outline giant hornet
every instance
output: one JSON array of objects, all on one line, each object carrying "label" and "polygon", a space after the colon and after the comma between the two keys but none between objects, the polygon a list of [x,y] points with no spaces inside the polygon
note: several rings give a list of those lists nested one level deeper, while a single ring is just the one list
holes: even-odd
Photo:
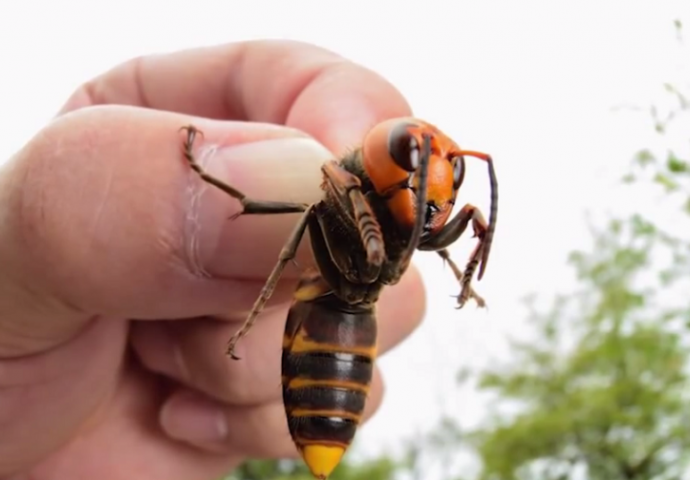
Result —
[{"label": "giant hornet", "polygon": [[[247,319],[228,343],[227,354],[238,360],[233,347],[249,332],[256,318],[272,294],[287,263],[292,260],[307,228],[317,267],[304,273],[297,287],[284,329],[282,361],[282,390],[289,432],[303,459],[315,477],[322,480],[328,477],[350,445],[361,420],[372,376],[377,349],[376,303],[384,286],[396,284],[407,269],[415,250],[434,251],[450,266],[461,287],[457,300],[459,309],[472,297],[482,307],[485,301],[472,289],[471,280],[479,265],[478,280],[484,274],[496,225],[498,192],[492,157],[483,153],[461,149],[454,141],[434,126],[413,117],[385,121],[373,127],[364,138],[362,145],[338,161],[332,160],[323,165],[322,199],[313,205],[249,198],[233,187],[206,173],[195,160],[191,149],[199,130],[190,125],[181,128],[187,133],[183,152],[191,167],[203,179],[241,202],[242,211],[237,215],[302,213]],[[465,157],[475,157],[487,162],[491,188],[489,223],[475,206],[467,204],[448,222],[465,175]],[[461,236],[470,221],[478,242],[464,270],[460,270],[450,257],[447,248]]]}]

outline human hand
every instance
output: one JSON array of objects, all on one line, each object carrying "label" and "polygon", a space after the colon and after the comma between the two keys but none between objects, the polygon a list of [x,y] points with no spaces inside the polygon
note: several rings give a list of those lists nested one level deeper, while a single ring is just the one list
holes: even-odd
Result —
[{"label": "human hand", "polygon": [[[283,412],[280,384],[281,336],[298,269],[288,268],[264,314],[237,347],[240,362],[224,356],[225,344],[247,315],[298,215],[229,217],[240,208],[238,202],[200,181],[181,155],[182,136],[178,128],[191,122],[205,132],[195,145],[205,168],[251,195],[265,199],[310,202],[320,198],[320,164],[334,155],[300,132],[307,132],[336,154],[361,141],[364,132],[378,120],[411,114],[402,96],[380,77],[329,52],[307,45],[289,42],[249,42],[135,59],[82,86],[69,100],[59,116],[0,169],[0,389],[0,478],[65,479],[216,479],[249,457],[296,457]],[[421,319],[425,301],[419,275],[412,267],[401,283],[386,290],[380,303],[380,351],[387,351],[412,332]],[[366,416],[372,415],[383,395],[380,373],[376,370]],[[312,263],[307,242],[302,243],[297,260],[303,267]]]}]

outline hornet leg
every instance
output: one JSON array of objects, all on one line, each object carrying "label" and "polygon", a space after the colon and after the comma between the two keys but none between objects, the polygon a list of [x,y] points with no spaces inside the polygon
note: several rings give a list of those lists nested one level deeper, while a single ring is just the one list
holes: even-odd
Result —
[{"label": "hornet leg", "polygon": [[193,143],[197,134],[202,135],[204,134],[191,124],[180,129],[187,132],[183,153],[190,165],[192,169],[198,173],[202,180],[213,185],[239,201],[242,206],[242,210],[230,218],[233,219],[245,214],[266,214],[299,213],[304,212],[308,206],[307,204],[298,203],[257,200],[249,198],[243,193],[226,183],[208,174],[196,161],[192,152]]},{"label": "hornet leg", "polygon": [[313,206],[309,206],[300,219],[286,243],[282,249],[278,261],[263,287],[260,295],[255,302],[252,309],[244,323],[228,342],[227,352],[234,360],[239,360],[234,351],[237,342],[249,332],[255,322],[256,318],[272,295],[281,276],[287,264],[294,259],[298,246],[306,230],[309,218],[313,211]]},{"label": "hornet leg", "polygon": [[357,270],[354,277],[349,273],[351,260],[349,252],[330,248],[330,244],[327,243],[332,260],[349,281],[357,283],[371,283],[378,278],[382,265],[385,260],[385,244],[380,226],[369,203],[361,190],[361,183],[360,179],[333,161],[325,164],[322,168],[324,176],[324,189],[329,192],[335,207],[341,212],[343,219],[352,218],[354,226],[358,230],[363,247],[366,253],[366,261]]},{"label": "hornet leg", "polygon": [[470,204],[466,204],[461,210],[441,231],[418,247],[421,250],[432,251],[438,251],[444,249],[455,242],[464,232],[471,220],[474,232],[474,236],[479,238],[478,243],[467,264],[460,280],[462,287],[460,295],[458,297],[458,303],[461,308],[470,296],[474,296],[471,293],[471,281],[475,271],[482,257],[488,226],[486,221],[480,210],[476,207]]},{"label": "hornet leg", "polygon": [[[462,272],[452,259],[447,249],[443,249],[436,252],[450,267],[458,282],[462,283],[464,276]],[[467,290],[467,298],[462,301],[462,293],[457,296],[459,306],[456,308],[461,308],[468,298],[473,298],[479,307],[482,308],[486,307],[486,301],[470,286]]]}]

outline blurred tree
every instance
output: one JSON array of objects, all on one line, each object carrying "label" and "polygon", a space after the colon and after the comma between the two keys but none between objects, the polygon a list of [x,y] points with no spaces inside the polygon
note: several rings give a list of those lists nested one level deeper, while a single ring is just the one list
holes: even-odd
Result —
[{"label": "blurred tree", "polygon": [[[557,297],[547,311],[538,311],[533,300],[528,303],[531,324],[535,327],[536,338],[512,344],[511,364],[479,373],[479,389],[493,394],[496,407],[510,407],[514,414],[495,413],[486,426],[461,434],[459,442],[474,446],[482,462],[481,480],[659,480],[682,479],[690,464],[690,377],[688,373],[690,310],[690,167],[687,159],[667,145],[660,152],[650,148],[639,152],[624,181],[645,196],[653,185],[658,199],[649,212],[641,212],[622,219],[612,219],[604,229],[593,228],[593,249],[571,253],[570,262],[575,268],[580,290]],[[665,86],[674,106],[663,116],[657,106],[651,109],[654,125],[662,141],[680,126],[687,146],[690,102],[677,87]],[[680,37],[680,22],[675,22]]]}]

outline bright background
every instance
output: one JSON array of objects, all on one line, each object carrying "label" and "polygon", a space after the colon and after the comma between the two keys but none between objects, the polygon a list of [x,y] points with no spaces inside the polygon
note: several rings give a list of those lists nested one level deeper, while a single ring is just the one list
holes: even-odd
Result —
[{"label": "bright background", "polygon": [[[482,418],[483,402],[471,389],[457,390],[454,378],[458,368],[505,357],[505,334],[524,334],[525,327],[521,297],[536,291],[546,295],[567,287],[573,280],[565,261],[568,252],[589,242],[584,212],[620,212],[636,202],[615,189],[619,176],[637,149],[654,144],[648,117],[627,107],[644,107],[662,98],[662,83],[680,76],[673,19],[689,20],[687,2],[679,1],[466,1],[252,1],[209,0],[165,1],[38,2],[3,2],[0,8],[0,159],[10,157],[50,119],[77,85],[132,56],[220,43],[261,38],[299,39],[329,48],[384,75],[407,96],[417,115],[437,124],[466,148],[490,152],[495,160],[500,189],[498,229],[486,277],[474,286],[490,303],[490,311],[477,311],[472,304],[462,311],[454,311],[455,280],[434,254],[418,254],[417,263],[423,271],[429,295],[428,313],[423,326],[407,341],[382,360],[388,396],[376,417],[359,432],[360,448],[371,454],[398,449],[401,439],[430,429],[441,414],[455,417],[465,426]],[[488,183],[484,164],[471,161],[460,201],[478,204],[488,215]],[[451,251],[462,266],[474,243],[468,237]]]}]

